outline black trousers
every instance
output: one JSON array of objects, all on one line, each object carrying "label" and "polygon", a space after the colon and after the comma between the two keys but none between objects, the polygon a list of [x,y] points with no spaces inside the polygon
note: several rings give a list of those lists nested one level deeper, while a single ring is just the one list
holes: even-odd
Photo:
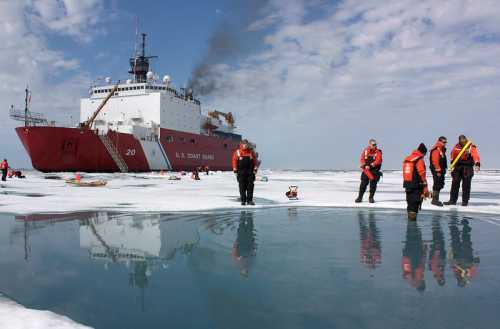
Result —
[{"label": "black trousers", "polygon": [[241,202],[248,202],[253,201],[254,183],[255,179],[255,175],[253,173],[251,174],[238,174],[237,178],[238,178],[240,196]]},{"label": "black trousers", "polygon": [[362,197],[366,191],[366,190],[369,184],[370,188],[370,196],[373,197],[376,191],[378,182],[379,182],[381,175],[380,171],[376,170],[378,171],[371,171],[375,178],[374,179],[370,181],[367,175],[363,172],[361,175],[361,180],[359,190],[359,196]]},{"label": "black trousers", "polygon": [[462,184],[462,202],[469,202],[470,196],[472,178],[474,175],[474,170],[473,166],[458,166],[451,172],[452,180],[452,184],[450,194],[450,201],[455,203],[458,199],[460,187],[460,184]]},{"label": "black trousers", "polygon": [[445,172],[443,172],[442,171],[441,176],[438,176],[434,170],[432,170],[433,182],[433,191],[439,191],[443,189],[445,185]]},{"label": "black trousers", "polygon": [[6,179],[8,171],[7,169],[2,169],[2,181],[6,181]]},{"label": "black trousers", "polygon": [[407,209],[408,212],[413,212],[418,213],[419,210],[421,205],[422,201],[423,188],[418,188],[416,189],[406,189],[406,193]]}]

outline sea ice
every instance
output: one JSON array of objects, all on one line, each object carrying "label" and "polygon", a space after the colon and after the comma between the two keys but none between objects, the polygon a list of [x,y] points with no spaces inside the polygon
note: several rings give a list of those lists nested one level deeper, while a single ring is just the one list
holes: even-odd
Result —
[{"label": "sea ice", "polygon": [[[237,184],[233,173],[216,172],[208,176],[201,174],[201,181],[194,181],[187,175],[180,180],[170,180],[171,173],[161,175],[157,173],[129,174],[82,174],[82,180],[87,181],[102,179],[109,181],[106,187],[76,187],[68,185],[64,180],[75,176],[69,173],[47,174],[36,172],[26,172],[27,179],[13,179],[1,184],[0,211],[18,214],[68,212],[91,210],[108,210],[132,212],[142,212],[205,211],[219,209],[239,208]],[[360,207],[395,209],[406,209],[405,196],[402,186],[401,172],[387,170],[379,184],[375,204],[355,204],[354,200],[357,194],[360,173],[355,171],[335,172],[279,171],[265,170],[259,174],[268,178],[267,182],[257,180],[255,190],[256,208],[275,207]],[[471,200],[468,207],[457,206],[440,208],[431,205],[429,200],[423,203],[423,210],[487,213],[496,214],[500,213],[500,171],[483,171],[475,175],[473,180]],[[290,200],[284,195],[290,185],[298,185],[298,200]],[[451,182],[448,176],[445,190],[440,194],[443,201],[448,199]],[[47,179],[56,176],[61,179]]]}]

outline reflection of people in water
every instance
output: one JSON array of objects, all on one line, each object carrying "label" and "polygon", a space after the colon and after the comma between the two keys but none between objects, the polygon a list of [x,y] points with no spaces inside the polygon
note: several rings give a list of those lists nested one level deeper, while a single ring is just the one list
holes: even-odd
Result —
[{"label": "reflection of people in water", "polygon": [[365,216],[367,214],[359,211],[358,215],[360,231],[360,262],[370,268],[375,268],[381,264],[382,255],[381,250],[380,233],[376,225],[374,215],[371,211],[368,215],[368,222]]},{"label": "reflection of people in water", "polygon": [[422,233],[416,221],[408,221],[407,224],[406,239],[403,251],[402,264],[403,278],[413,287],[420,291],[424,291],[426,286],[424,277],[425,265],[425,261],[427,250],[426,246],[422,240]]},{"label": "reflection of people in water", "polygon": [[461,233],[458,224],[458,220],[455,218],[450,221],[449,225],[451,240],[451,248],[449,256],[450,262],[450,266],[454,273],[458,286],[464,287],[476,276],[477,272],[476,264],[480,261],[479,257],[474,257],[471,238],[471,228],[467,219],[465,217],[460,223],[463,227]]},{"label": "reflection of people in water", "polygon": [[240,215],[239,225],[237,231],[237,239],[233,245],[232,256],[234,260],[239,266],[241,276],[247,277],[249,272],[249,268],[253,259],[256,255],[257,246],[256,237],[253,220],[253,214],[250,212],[242,211]]},{"label": "reflection of people in water", "polygon": [[435,279],[439,286],[443,286],[445,283],[445,277],[444,273],[446,265],[446,251],[444,234],[443,233],[440,222],[440,218],[438,216],[433,219],[432,224],[432,243],[430,247],[429,260],[429,268],[432,272]]}]

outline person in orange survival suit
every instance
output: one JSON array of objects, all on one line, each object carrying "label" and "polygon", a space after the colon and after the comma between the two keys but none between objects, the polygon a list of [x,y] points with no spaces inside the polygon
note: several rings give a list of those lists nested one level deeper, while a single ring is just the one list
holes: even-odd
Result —
[{"label": "person in orange survival suit", "polygon": [[3,160],[0,164],[0,169],[2,172],[2,181],[6,181],[6,179],[8,172],[9,166],[7,160],[8,159],[3,159]]},{"label": "person in orange survival suit", "polygon": [[255,205],[253,198],[255,176],[258,168],[256,155],[250,146],[248,140],[242,140],[238,149],[233,153],[232,164],[233,172],[236,174],[239,186],[241,205]]},{"label": "person in orange survival suit", "polygon": [[439,216],[434,216],[432,223],[432,243],[430,247],[429,258],[429,268],[433,274],[434,277],[439,286],[444,286],[446,281],[445,280],[446,254],[445,238],[442,230]]},{"label": "person in orange survival suit", "polygon": [[441,207],[444,205],[439,199],[440,191],[444,188],[445,182],[445,176],[447,167],[446,146],[447,142],[447,138],[441,135],[430,152],[430,169],[433,177],[432,204]]},{"label": "person in orange survival suit", "polygon": [[[474,166],[478,172],[480,168],[480,158],[476,146],[471,144],[462,155],[456,164],[451,174],[452,176],[452,185],[450,193],[450,200],[444,203],[446,205],[456,205],[460,187],[460,183],[462,183],[462,206],[467,206],[470,198],[470,194],[472,178],[474,174]],[[451,163],[455,160],[462,149],[468,142],[467,136],[460,135],[458,144],[456,144],[451,153]]]},{"label": "person in orange survival suit", "polygon": [[374,197],[377,187],[378,182],[382,175],[381,171],[382,161],[382,151],[377,148],[377,143],[375,139],[370,139],[368,147],[364,149],[360,157],[360,168],[362,169],[361,180],[359,188],[359,192],[358,196],[355,200],[356,204],[362,202],[364,194],[369,184],[370,185],[369,198],[369,203],[374,203]]},{"label": "person in orange survival suit", "polygon": [[425,290],[426,286],[424,277],[425,271],[425,261],[427,250],[427,246],[423,243],[421,231],[416,222],[412,221],[408,221],[407,224],[406,239],[403,251],[402,252],[402,274],[404,279],[414,288],[421,292]]},{"label": "person in orange survival suit", "polygon": [[406,157],[403,163],[403,187],[405,188],[406,194],[408,218],[410,220],[416,220],[418,212],[421,206],[423,199],[429,197],[429,194],[426,177],[426,170],[424,157],[427,152],[426,146],[422,143],[421,143],[416,151],[415,149],[408,157]]},{"label": "person in orange survival suit", "polygon": [[458,221],[455,217],[450,221],[449,225],[451,241],[451,249],[449,257],[450,266],[453,271],[459,287],[465,287],[477,274],[477,266],[480,262],[480,258],[474,256],[471,237],[471,232],[472,230],[467,219],[463,219],[460,224],[463,225],[462,232],[460,232]]}]

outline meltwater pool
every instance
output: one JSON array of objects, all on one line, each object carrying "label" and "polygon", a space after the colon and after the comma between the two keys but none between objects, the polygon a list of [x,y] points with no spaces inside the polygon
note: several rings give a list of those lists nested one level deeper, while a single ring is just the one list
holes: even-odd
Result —
[{"label": "meltwater pool", "polygon": [[263,210],[173,214],[163,213],[129,214],[125,213],[91,212],[57,215],[46,214],[25,216],[0,215],[0,293],[29,308],[49,310],[69,317],[75,321],[96,328],[209,328],[213,329],[256,328],[437,328],[471,329],[498,327],[500,316],[500,218],[482,215],[470,215],[421,213],[417,222],[407,222],[405,212],[379,210],[279,208]]}]

